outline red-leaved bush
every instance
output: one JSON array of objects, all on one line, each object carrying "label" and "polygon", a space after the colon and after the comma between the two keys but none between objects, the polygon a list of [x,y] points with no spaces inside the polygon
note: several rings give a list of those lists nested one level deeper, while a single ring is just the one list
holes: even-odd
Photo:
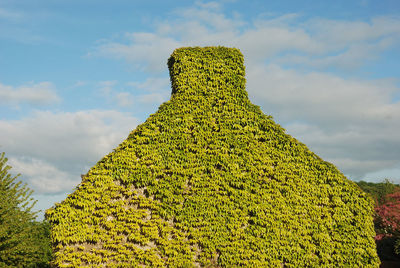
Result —
[{"label": "red-leaved bush", "polygon": [[376,215],[375,219],[376,231],[377,233],[376,240],[380,240],[382,238],[386,236],[393,236],[395,233],[400,232],[400,192],[395,192],[387,195],[389,201],[375,208]]},{"label": "red-leaved bush", "polygon": [[386,202],[377,206],[375,209],[375,220],[374,218],[376,235],[375,239],[377,243],[378,253],[381,258],[392,260],[399,258],[400,248],[400,192],[395,192],[387,195]]}]

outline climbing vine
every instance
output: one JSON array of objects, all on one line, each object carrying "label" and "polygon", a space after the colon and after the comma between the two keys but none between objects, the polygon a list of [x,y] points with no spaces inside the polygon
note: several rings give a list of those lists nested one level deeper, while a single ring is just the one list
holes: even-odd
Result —
[{"label": "climbing vine", "polygon": [[55,265],[61,267],[131,267],[143,265],[153,267],[232,266],[261,267],[377,267],[379,263],[376,252],[372,218],[373,202],[352,182],[347,179],[331,164],[322,160],[301,143],[285,133],[284,129],[249,101],[245,86],[244,58],[238,49],[220,47],[175,49],[168,62],[172,87],[171,99],[160,106],[159,110],[140,125],[112,152],[99,161],[84,177],[80,185],[61,203],[48,210],[46,216],[52,225],[52,237],[55,253]]}]

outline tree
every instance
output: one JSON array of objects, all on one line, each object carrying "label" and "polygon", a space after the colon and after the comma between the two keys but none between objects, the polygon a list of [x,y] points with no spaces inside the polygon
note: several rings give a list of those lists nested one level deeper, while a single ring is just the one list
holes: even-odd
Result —
[{"label": "tree", "polygon": [[32,209],[36,202],[31,196],[33,192],[21,181],[17,181],[18,176],[13,176],[8,172],[12,167],[6,164],[8,160],[3,152],[0,155],[0,267],[46,267],[48,261],[51,256],[49,241],[49,228],[47,222],[35,222],[37,212],[33,212]]},{"label": "tree", "polygon": [[356,182],[361,189],[365,192],[371,195],[371,196],[374,200],[377,206],[381,205],[387,202],[391,199],[389,195],[397,191],[400,191],[400,186],[391,182],[387,179],[386,179],[382,182],[377,183],[362,181]]},{"label": "tree", "polygon": [[32,245],[37,249],[36,254],[36,258],[26,267],[39,268],[45,268],[50,267],[50,261],[53,259],[50,238],[50,227],[49,223],[45,220],[39,222],[36,221],[30,222],[32,232],[31,237],[33,242]]}]

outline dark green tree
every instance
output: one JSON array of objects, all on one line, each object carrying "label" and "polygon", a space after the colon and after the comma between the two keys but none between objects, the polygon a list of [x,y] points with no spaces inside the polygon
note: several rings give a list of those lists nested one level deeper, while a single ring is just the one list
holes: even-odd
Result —
[{"label": "dark green tree", "polygon": [[51,257],[49,227],[47,222],[35,222],[37,212],[33,212],[32,209],[36,202],[31,196],[33,192],[21,181],[16,179],[20,176],[14,176],[9,173],[11,166],[7,165],[7,159],[4,153],[0,153],[0,158],[0,267],[46,267]]}]

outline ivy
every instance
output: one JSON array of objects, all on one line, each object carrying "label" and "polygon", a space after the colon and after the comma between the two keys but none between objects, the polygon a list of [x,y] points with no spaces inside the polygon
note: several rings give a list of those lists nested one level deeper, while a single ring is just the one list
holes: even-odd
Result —
[{"label": "ivy", "polygon": [[377,267],[379,263],[375,247],[372,217],[373,205],[368,197],[331,164],[324,161],[313,153],[303,144],[285,133],[284,129],[249,101],[245,86],[244,58],[238,49],[220,47],[176,49],[168,60],[172,89],[171,99],[160,106],[159,110],[140,125],[112,152],[91,168],[75,191],[62,202],[47,211],[46,216],[52,226],[52,239],[56,253],[55,265],[61,267],[85,266],[114,267],[152,266],[157,267],[223,266],[320,267]]}]

